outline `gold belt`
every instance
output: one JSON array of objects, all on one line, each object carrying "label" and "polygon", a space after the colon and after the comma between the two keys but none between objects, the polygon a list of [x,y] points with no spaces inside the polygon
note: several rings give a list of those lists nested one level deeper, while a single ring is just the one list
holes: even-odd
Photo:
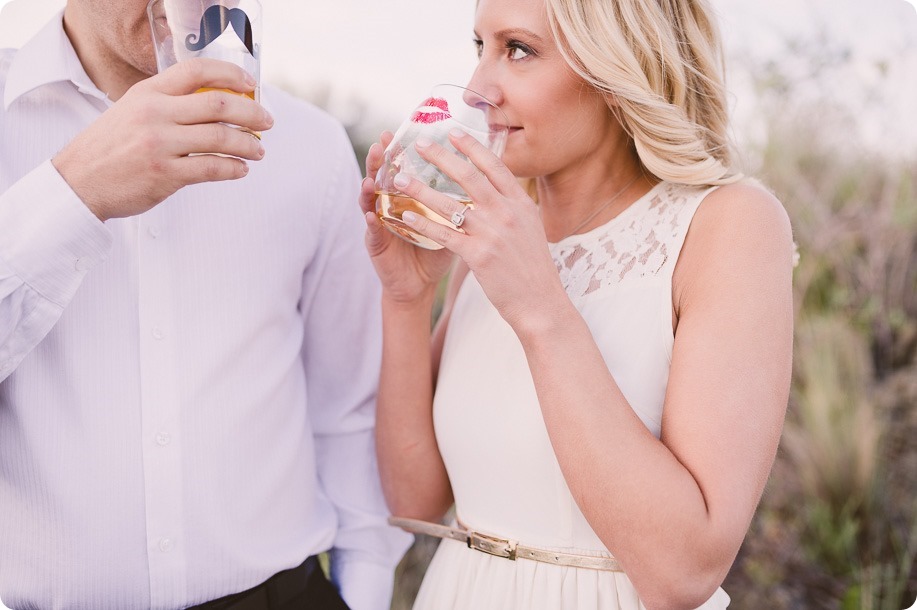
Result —
[{"label": "gold belt", "polygon": [[461,529],[414,519],[397,517],[391,517],[387,520],[390,524],[411,532],[464,542],[470,548],[487,554],[512,560],[524,559],[557,565],[598,570],[622,572],[620,565],[613,557],[603,556],[592,556],[554,551],[527,546],[512,540],[499,538],[469,529]]}]

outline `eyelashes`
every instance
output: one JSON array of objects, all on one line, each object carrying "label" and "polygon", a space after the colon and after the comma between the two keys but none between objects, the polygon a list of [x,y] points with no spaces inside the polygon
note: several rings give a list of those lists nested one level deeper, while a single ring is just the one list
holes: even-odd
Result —
[{"label": "eyelashes", "polygon": [[[511,60],[521,60],[535,55],[534,51],[527,45],[519,41],[512,40],[507,42],[506,46]],[[520,52],[522,55],[518,56]]]},{"label": "eyelashes", "polygon": [[[504,46],[504,50],[508,59],[512,61],[520,61],[532,56],[537,56],[536,51],[523,42],[513,39],[508,39]],[[483,41],[478,38],[474,38],[473,43],[475,47],[477,56],[479,59],[483,56],[484,45]]]},{"label": "eyelashes", "polygon": [[477,38],[473,38],[472,41],[475,48],[476,56],[480,59],[482,55],[483,51],[483,41]]}]

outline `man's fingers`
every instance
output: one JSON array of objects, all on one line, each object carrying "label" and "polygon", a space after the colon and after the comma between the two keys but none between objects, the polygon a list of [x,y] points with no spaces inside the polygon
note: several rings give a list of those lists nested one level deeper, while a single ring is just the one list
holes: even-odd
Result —
[{"label": "man's fingers", "polygon": [[253,77],[237,65],[224,61],[202,58],[195,58],[178,62],[161,73],[148,79],[149,85],[161,92],[170,95],[184,95],[192,93],[202,88],[226,89],[240,93],[248,93],[254,91],[256,83]]},{"label": "man's fingers", "polygon": [[212,182],[238,179],[247,175],[249,170],[246,162],[237,158],[216,156],[216,155],[205,154],[181,158],[175,161],[177,177],[181,183],[187,185],[205,182]]},{"label": "man's fingers", "polygon": [[183,156],[196,153],[218,153],[257,161],[264,157],[265,152],[260,140],[240,129],[219,123],[208,123],[210,124],[191,125],[175,131],[177,138],[174,142],[167,143],[173,156]]},{"label": "man's fingers", "polygon": [[261,105],[244,96],[220,90],[213,90],[195,94],[177,97],[171,100],[170,112],[172,120],[179,124],[190,125],[215,122],[219,121],[245,127],[254,131],[265,131],[273,125],[273,118]]}]

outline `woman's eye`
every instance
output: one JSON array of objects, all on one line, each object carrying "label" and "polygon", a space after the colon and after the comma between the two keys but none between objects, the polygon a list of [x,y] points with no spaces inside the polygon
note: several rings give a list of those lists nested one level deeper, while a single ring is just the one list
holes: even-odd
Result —
[{"label": "woman's eye", "polygon": [[521,60],[533,54],[533,52],[530,48],[523,44],[515,42],[513,42],[508,45],[508,57],[512,60]]},{"label": "woman's eye", "polygon": [[483,41],[482,41],[478,39],[474,39],[473,42],[478,59],[480,59],[482,55],[483,51]]}]

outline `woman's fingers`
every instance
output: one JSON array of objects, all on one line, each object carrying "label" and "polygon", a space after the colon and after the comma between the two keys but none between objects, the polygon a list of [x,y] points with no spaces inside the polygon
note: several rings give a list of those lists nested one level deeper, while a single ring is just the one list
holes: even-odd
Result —
[{"label": "woman's fingers", "polygon": [[[394,183],[399,191],[420,202],[448,222],[456,214],[465,214],[468,208],[467,204],[441,193],[421,182],[408,176],[407,174],[399,173],[394,178]],[[438,224],[445,224],[435,220]]]},{"label": "woman's fingers", "polygon": [[450,141],[456,149],[469,158],[476,168],[482,173],[498,192],[508,197],[518,194],[521,188],[516,178],[499,157],[475,138],[457,129],[452,129],[449,133]]},{"label": "woman's fingers", "polygon": [[496,193],[506,197],[517,196],[521,188],[513,175],[495,155],[473,137],[454,130],[450,133],[450,138],[458,151],[467,156],[467,161],[438,143],[420,137],[414,144],[421,157],[433,164],[458,184],[468,193],[472,201],[476,203],[488,201]]},{"label": "woman's fingers", "polygon": [[382,163],[384,147],[378,142],[372,144],[368,150],[365,162],[366,177],[374,179],[378,170]]},{"label": "woman's fingers", "polygon": [[367,177],[362,180],[359,198],[360,207],[364,214],[370,212],[375,213],[375,206],[376,196],[374,180],[370,177]]},{"label": "woman's fingers", "polygon": [[385,230],[377,216],[373,213],[368,212],[364,214],[364,220],[367,226],[365,237],[365,243],[367,251],[370,257],[374,257],[380,254],[385,250],[387,241],[394,237]]},{"label": "woman's fingers", "polygon": [[371,145],[365,161],[366,177],[375,178],[376,174],[381,166],[384,158],[384,151],[392,141],[394,134],[389,131],[384,131],[380,136],[380,142]]},{"label": "woman's fingers", "polygon": [[404,174],[398,174],[395,178],[395,184],[401,192],[418,201],[437,214],[442,220],[428,218],[415,212],[405,211],[402,215],[402,220],[419,233],[429,238],[448,249],[461,255],[463,240],[467,238],[464,233],[456,230],[447,221],[457,212],[467,212],[467,206]]}]

